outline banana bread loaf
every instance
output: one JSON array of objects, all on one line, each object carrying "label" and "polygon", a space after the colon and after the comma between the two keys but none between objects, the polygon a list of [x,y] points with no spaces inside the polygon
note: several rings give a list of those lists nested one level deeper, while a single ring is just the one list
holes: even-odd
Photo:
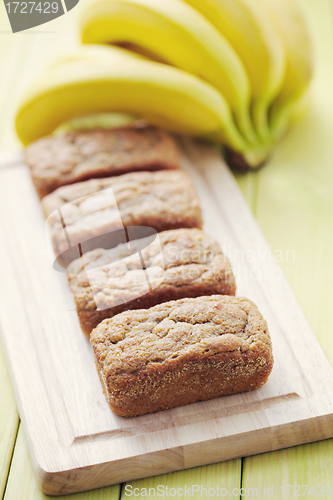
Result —
[{"label": "banana bread loaf", "polygon": [[177,169],[179,165],[179,153],[176,145],[170,134],[149,125],[141,128],[127,127],[116,129],[102,129],[71,132],[61,136],[52,136],[43,138],[29,145],[25,155],[38,196],[42,198],[59,187],[92,178],[105,177],[122,174],[133,171],[169,169]]},{"label": "banana bread loaf", "polygon": [[194,186],[188,174],[182,171],[164,171],[154,172],[140,172],[125,174],[120,176],[102,179],[93,179],[67,186],[63,186],[42,199],[42,205],[49,224],[53,246],[58,262],[65,267],[73,260],[86,252],[98,247],[109,248],[126,241],[124,236],[118,240],[118,234],[123,235],[125,227],[130,226],[146,226],[154,229],[159,232],[164,230],[180,228],[202,227],[202,219],[200,205]]},{"label": "banana bread loaf", "polygon": [[159,233],[156,239],[146,238],[121,245],[111,250],[97,249],[87,253],[70,264],[68,268],[68,276],[70,287],[73,293],[82,330],[87,336],[103,319],[111,317],[125,310],[147,308],[163,302],[182,298],[216,294],[235,295],[235,282],[230,263],[215,240],[198,229],[178,229]]},{"label": "banana bread loaf", "polygon": [[106,319],[92,331],[90,338],[96,360],[97,367],[106,397],[113,412],[119,415],[130,417],[158,411],[194,402],[255,389],[266,383],[273,366],[273,360],[271,342],[266,322],[254,304],[248,299],[217,295],[215,296],[184,299],[164,303],[148,309],[126,311],[110,319]]}]

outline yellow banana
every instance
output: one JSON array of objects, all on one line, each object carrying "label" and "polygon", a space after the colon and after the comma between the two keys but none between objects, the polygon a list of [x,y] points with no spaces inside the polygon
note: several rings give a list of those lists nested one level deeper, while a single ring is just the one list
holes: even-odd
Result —
[{"label": "yellow banana", "polygon": [[247,75],[242,63],[230,44],[202,15],[180,0],[94,0],[89,6],[83,16],[81,23],[81,35],[83,43],[99,43],[128,44],[158,56],[159,59],[199,77],[211,84],[220,91],[229,103],[235,116],[238,127],[246,139],[255,142],[256,138],[250,117],[250,88]]},{"label": "yellow banana", "polygon": [[147,58],[135,52],[130,51],[120,47],[105,46],[101,45],[86,45],[75,51],[63,54],[57,58],[53,60],[48,64],[48,68],[51,69],[64,64],[80,61],[89,60],[98,60],[113,57],[119,58],[121,55],[125,58],[137,59],[142,60],[147,60]]},{"label": "yellow banana", "polygon": [[283,45],[267,12],[262,0],[183,0],[207,18],[229,42],[241,59],[249,77],[252,93],[252,106],[253,122],[258,133],[265,141],[270,135],[267,118],[268,110],[270,104],[276,96],[282,84],[285,67],[285,54]]},{"label": "yellow banana", "polygon": [[287,57],[286,71],[282,87],[279,94],[271,107],[270,118],[273,135],[276,139],[283,133],[293,113],[293,108],[297,106],[308,89],[311,80],[313,75],[313,58],[311,38],[307,24],[300,5],[297,0],[266,0],[266,3],[271,13],[272,22],[274,22],[284,44]]},{"label": "yellow banana", "polygon": [[[105,128],[115,128],[124,126],[139,119],[133,115],[122,113],[107,113],[103,112],[86,115],[81,115],[60,124],[53,132],[56,135],[62,135],[65,133],[84,129]],[[105,59],[113,56],[116,57],[122,53],[126,57],[131,57],[137,59],[142,59],[147,60],[144,56],[119,47],[91,45],[86,45],[76,51],[64,54],[48,64],[48,68],[54,68],[60,65],[69,64],[79,61],[88,60]],[[70,65],[68,69],[70,72]]]},{"label": "yellow banana", "polygon": [[172,131],[193,135],[205,136],[213,134],[222,142],[238,152],[246,151],[247,145],[235,126],[229,106],[220,93],[210,85],[196,77],[176,68],[158,63],[124,56],[123,51],[113,48],[109,57],[93,60],[81,58],[80,54],[70,56],[71,62],[60,64],[50,69],[30,86],[23,98],[16,116],[16,130],[22,142],[26,144],[52,132],[61,124],[77,116],[105,112],[118,112],[129,113]]}]

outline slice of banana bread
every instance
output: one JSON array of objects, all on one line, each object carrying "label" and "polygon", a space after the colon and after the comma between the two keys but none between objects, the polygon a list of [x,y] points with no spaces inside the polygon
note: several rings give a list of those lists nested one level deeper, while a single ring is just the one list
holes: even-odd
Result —
[{"label": "slice of banana bread", "polygon": [[235,295],[235,282],[230,263],[215,240],[198,229],[178,229],[159,233],[154,239],[146,238],[121,245],[111,250],[97,249],[87,253],[70,264],[68,268],[68,276],[70,287],[73,293],[82,330],[87,336],[103,319],[111,317],[125,310],[151,307],[159,303],[182,298],[216,294]]},{"label": "slice of banana bread", "polygon": [[[202,217],[199,201],[191,179],[184,171],[164,171],[155,172],[139,172],[103,179],[94,179],[62,187],[45,197],[42,201],[42,205],[49,224],[54,251],[59,263],[65,267],[73,260],[83,253],[99,247],[107,248],[107,243],[100,244],[98,237],[103,237],[107,240],[115,240],[115,236],[127,226],[147,226],[159,232],[164,230],[180,228],[202,227]],[[82,251],[77,250],[80,243]],[[119,244],[127,239],[116,242]],[[109,247],[116,245],[111,243]]]},{"label": "slice of banana bread", "polygon": [[29,145],[25,155],[38,196],[42,198],[59,187],[92,178],[107,177],[122,174],[133,171],[148,171],[179,168],[179,153],[173,138],[167,133],[160,129],[150,126],[136,128],[128,126],[120,129],[102,129],[71,132],[61,136],[52,136],[43,138]]},{"label": "slice of banana bread", "polygon": [[194,402],[256,389],[266,382],[273,366],[272,346],[266,322],[254,304],[249,299],[218,295],[214,296],[183,299],[164,303],[148,309],[126,311],[110,319],[106,319],[92,331],[90,338],[96,360],[97,367],[106,397],[113,412],[122,416],[135,416],[167,409]]}]

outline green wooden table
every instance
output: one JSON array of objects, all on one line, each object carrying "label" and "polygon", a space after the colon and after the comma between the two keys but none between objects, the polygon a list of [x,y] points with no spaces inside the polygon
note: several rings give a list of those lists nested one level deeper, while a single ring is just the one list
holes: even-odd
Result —
[{"label": "green wooden table", "polygon": [[[333,360],[333,310],[331,303],[333,295],[333,36],[333,0],[303,0],[314,32],[317,66],[309,110],[280,143],[268,164],[261,171],[237,177],[240,186],[273,250],[286,257],[279,262],[306,316],[331,364]],[[227,497],[284,498],[298,495],[309,500],[321,495],[327,498],[333,498],[333,439],[311,444],[151,478],[71,496],[82,500],[117,499],[134,498],[149,498],[149,488],[160,486],[158,498],[169,498],[174,491],[169,489],[199,486],[199,490],[189,498],[220,498],[228,491]],[[81,6],[51,23],[29,31],[12,35],[3,2],[0,6],[0,152],[13,151],[20,147],[13,130],[13,119],[18,98],[24,88],[44,65],[55,56],[65,52],[79,42],[77,33],[72,29]],[[0,345],[0,496],[7,500],[39,500],[45,497],[40,491],[35,480],[16,408],[14,397],[2,350]],[[331,484],[332,494],[328,496],[324,488]]]}]

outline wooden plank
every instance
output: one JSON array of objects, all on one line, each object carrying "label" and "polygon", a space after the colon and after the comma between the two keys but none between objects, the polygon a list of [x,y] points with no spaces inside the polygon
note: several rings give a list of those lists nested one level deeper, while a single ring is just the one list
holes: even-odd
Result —
[{"label": "wooden plank", "polygon": [[18,426],[19,419],[15,401],[3,353],[1,346],[0,347],[0,392],[1,396],[0,415],[0,498],[2,498],[6,483],[15,440]]},{"label": "wooden plank", "polygon": [[265,498],[269,497],[269,493],[273,493],[272,498],[294,498],[298,496],[306,500],[310,500],[320,496],[324,498],[332,498],[333,490],[332,478],[333,476],[333,439],[323,441],[256,456],[244,460],[243,471],[242,486],[247,495],[249,488],[256,488],[258,492],[257,498],[262,498],[266,487],[266,493]]},{"label": "wooden plank", "polygon": [[[2,498],[5,488],[19,423],[19,418],[8,372],[3,352],[2,346],[0,344],[0,398],[1,402],[0,407],[0,498]],[[2,98],[0,100],[0,116],[2,117],[0,125],[0,149],[2,149],[2,143],[1,138],[3,129],[8,123],[8,117],[6,114],[6,107],[9,99],[3,97],[6,96],[10,95],[10,85],[13,85],[13,74],[20,61],[16,59],[17,54],[14,50],[19,48],[20,44],[19,40],[15,38],[11,32],[9,22],[5,10],[5,4],[0,4],[0,72],[1,76],[0,81],[0,94]]]},{"label": "wooden plank", "polygon": [[178,470],[328,437],[333,434],[333,374],[285,281],[270,255],[269,250],[231,174],[216,152],[209,145],[185,143],[186,154],[183,159],[183,168],[191,174],[197,187],[203,208],[206,231],[215,236],[231,259],[237,279],[238,294],[248,296],[258,304],[269,324],[275,352],[275,367],[268,383],[257,391],[190,405],[157,414],[124,420],[112,414],[106,404],[95,369],[91,351],[80,330],[65,275],[53,271],[47,250],[42,213],[25,165],[1,170],[0,198],[4,240],[0,244],[1,260],[6,271],[3,280],[5,293],[0,298],[4,338],[21,417],[27,431],[28,443],[39,482],[48,494],[68,493],[132,479]]},{"label": "wooden plank", "polygon": [[[20,428],[13,458],[11,469],[4,500],[47,500],[49,497],[43,494],[39,488],[36,479],[31,463],[22,428]],[[120,496],[121,485],[116,485],[111,487],[103,488],[90,492],[62,496],[52,498],[60,498],[63,500],[119,500]]]},{"label": "wooden plank", "polygon": [[[332,313],[330,302],[333,292],[333,271],[331,251],[333,246],[332,224],[333,220],[333,171],[332,167],[333,147],[333,101],[331,89],[333,82],[333,44],[332,1],[313,2],[304,0],[309,14],[309,22],[312,27],[315,40],[317,66],[310,112],[300,123],[296,124],[280,145],[268,166],[260,172],[257,210],[256,215],[260,226],[270,242],[274,251],[279,251],[282,258],[280,264],[331,364],[333,360]],[[310,499],[320,494],[328,498],[332,497],[320,491],[319,485],[333,487],[332,481],[333,473],[332,450],[333,442],[330,440],[244,459],[243,484],[246,490],[253,485],[262,490],[264,485],[274,486],[274,498],[282,498],[281,485],[302,485],[298,494],[303,498]],[[286,258],[288,249],[294,251],[290,259]],[[289,498],[298,493],[294,487],[289,494]],[[306,492],[304,485],[310,485]],[[283,492],[287,497],[287,488]]]},{"label": "wooden plank", "polygon": [[[157,497],[157,486],[161,485],[159,491],[158,498],[168,498],[164,495],[169,493],[166,487],[179,489],[185,486],[190,487],[191,498],[196,499],[202,498],[201,493],[201,486],[208,490],[214,488],[216,493],[220,495],[225,492],[223,488],[231,493],[235,488],[239,490],[241,481],[241,459],[177,472],[153,477],[124,484],[99,489],[92,491],[58,497],[64,500],[115,500],[127,498],[130,491],[129,487],[125,490],[126,485],[130,485],[134,494],[134,488],[140,488],[139,498],[144,499],[142,488],[152,488],[156,488]],[[15,500],[19,499],[30,500],[45,500],[49,498],[39,489],[31,463],[25,439],[21,428],[19,432],[4,500]],[[197,492],[197,484],[200,488]],[[203,496],[206,490],[202,490]]]},{"label": "wooden plank", "polygon": [[147,500],[153,497],[163,500],[170,497],[181,498],[191,497],[194,500],[198,500],[204,498],[214,498],[233,495],[234,498],[239,498],[239,494],[241,479],[241,459],[221,463],[172,473],[126,483],[122,485],[122,489],[121,500],[136,496],[142,500]]}]

